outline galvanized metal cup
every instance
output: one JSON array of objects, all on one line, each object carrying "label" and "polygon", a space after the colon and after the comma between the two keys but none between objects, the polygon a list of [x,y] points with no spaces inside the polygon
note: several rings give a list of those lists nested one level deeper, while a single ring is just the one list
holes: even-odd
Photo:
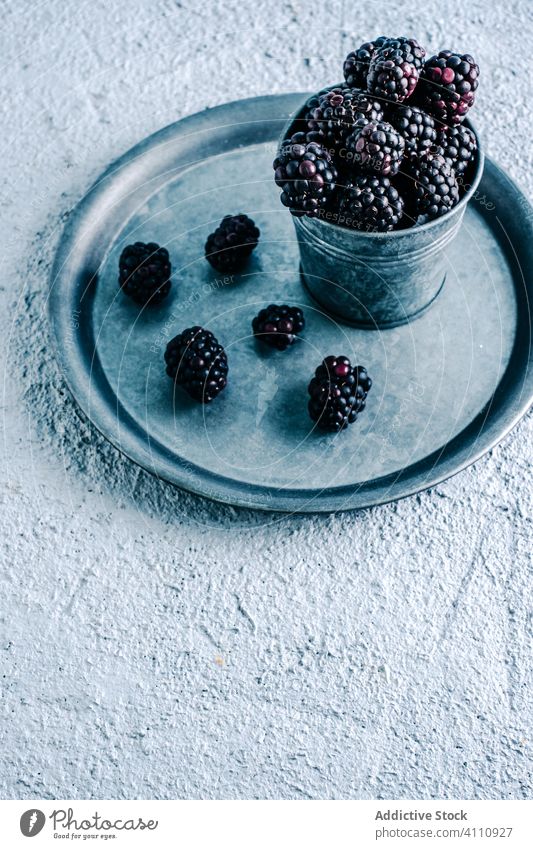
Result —
[{"label": "galvanized metal cup", "polygon": [[[478,150],[465,193],[459,203],[447,214],[430,222],[401,230],[382,233],[351,229],[328,220],[328,212],[319,218],[295,217],[294,222],[300,249],[302,281],[318,304],[340,321],[357,326],[372,328],[392,327],[408,322],[422,314],[435,301],[445,282],[447,266],[447,249],[460,228],[467,204],[474,195],[482,175],[484,156],[478,140]],[[305,107],[301,107],[285,128],[283,139],[302,128],[302,120]]]}]

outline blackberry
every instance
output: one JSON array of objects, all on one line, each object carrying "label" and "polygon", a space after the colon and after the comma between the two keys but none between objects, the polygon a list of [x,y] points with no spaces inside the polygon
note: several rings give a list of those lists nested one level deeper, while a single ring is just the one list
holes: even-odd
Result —
[{"label": "blackberry", "polygon": [[405,143],[406,155],[413,157],[418,156],[434,146],[437,139],[437,132],[434,119],[417,107],[402,103],[391,106],[387,113],[387,117],[391,125],[403,136]]},{"label": "blackberry", "polygon": [[461,123],[474,102],[475,98],[475,92],[478,86],[479,68],[472,56],[468,54],[459,55],[448,50],[444,50],[432,57],[424,64],[420,77],[420,82],[417,94],[423,107],[436,118],[448,125]]},{"label": "blackberry", "polygon": [[387,36],[380,36],[372,42],[367,42],[363,44],[356,50],[348,54],[344,62],[343,69],[345,78],[347,85],[351,87],[365,89],[370,62],[378,48],[387,40]]},{"label": "blackberry", "polygon": [[364,366],[352,367],[348,357],[327,356],[317,369],[308,387],[309,396],[308,409],[311,419],[323,430],[338,432],[354,422],[365,407],[367,394],[372,386],[372,382]]},{"label": "blackberry", "polygon": [[159,303],[168,295],[171,285],[170,279],[171,269],[168,251],[155,243],[147,243],[138,242],[124,247],[119,260],[119,285],[124,293],[140,305],[155,304]]},{"label": "blackberry", "polygon": [[386,176],[392,176],[398,172],[404,154],[405,146],[404,138],[388,122],[370,122],[350,135],[346,142],[346,148],[351,155],[354,163],[358,163],[363,170],[371,170]]},{"label": "blackberry", "polygon": [[205,246],[205,256],[209,263],[219,272],[228,272],[240,270],[257,245],[260,233],[253,220],[244,214],[233,215],[226,215],[216,230],[208,236]]},{"label": "blackberry", "polygon": [[437,152],[450,161],[457,175],[464,174],[469,164],[473,159],[477,149],[477,142],[476,137],[473,131],[463,125],[460,124],[449,128],[444,128],[437,134]]},{"label": "blackberry", "polygon": [[344,143],[347,136],[354,130],[354,126],[359,120],[364,119],[363,124],[367,121],[380,121],[384,115],[380,104],[365,92],[344,86],[328,90],[310,99],[306,116],[309,129],[320,133],[326,145],[338,148]]},{"label": "blackberry", "polygon": [[417,71],[420,71],[423,66],[426,53],[425,49],[414,39],[401,36],[396,38],[388,38],[379,46],[378,51],[385,56],[390,54],[399,52],[405,61],[414,66]]},{"label": "blackberry", "polygon": [[429,155],[421,159],[417,168],[413,170],[413,179],[412,188],[414,195],[414,210],[417,223],[423,223],[443,215],[453,208],[459,202],[459,190],[455,174],[449,162],[443,156],[438,155]]},{"label": "blackberry", "polygon": [[296,307],[272,304],[261,310],[253,320],[252,325],[254,335],[264,343],[279,350],[284,350],[295,342],[305,327],[305,320],[302,310]]},{"label": "blackberry", "polygon": [[340,214],[344,225],[351,228],[382,232],[392,230],[399,222],[403,214],[404,203],[397,190],[387,177],[359,174],[345,186],[340,203]]},{"label": "blackberry", "polygon": [[337,173],[330,154],[324,146],[314,142],[304,144],[287,138],[283,143],[273,164],[276,184],[282,188],[281,201],[296,216],[315,216],[320,208],[325,207],[335,191],[336,185]]},{"label": "blackberry", "polygon": [[212,333],[198,326],[194,326],[185,330],[176,336],[168,343],[164,356],[166,364],[166,372],[174,381],[178,385],[184,388],[192,398],[202,403],[209,403],[226,387],[228,368],[227,358],[224,350]]},{"label": "blackberry", "polygon": [[390,102],[402,102],[411,96],[417,84],[425,52],[415,40],[402,37],[395,39],[388,39],[383,42],[375,53],[370,63],[367,79],[367,90],[373,94]]}]

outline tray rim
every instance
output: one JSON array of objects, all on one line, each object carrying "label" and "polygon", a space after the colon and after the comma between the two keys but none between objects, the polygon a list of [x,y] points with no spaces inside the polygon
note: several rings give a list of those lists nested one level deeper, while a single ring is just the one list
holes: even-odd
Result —
[{"label": "tray rim", "polygon": [[[89,369],[82,353],[83,332],[72,335],[72,294],[80,288],[76,277],[70,273],[75,250],[89,239],[95,240],[102,200],[112,198],[118,182],[131,179],[137,162],[161,145],[178,141],[216,127],[234,124],[237,116],[245,123],[263,123],[271,111],[270,119],[284,123],[306,94],[297,93],[254,97],[229,103],[180,119],[142,140],[110,165],[81,199],[66,223],[51,270],[48,309],[52,340],[65,382],[77,405],[95,428],[124,455],[156,477],[188,491],[230,505],[273,512],[314,513],[360,509],[392,502],[435,486],[473,464],[503,440],[533,404],[533,356],[531,322],[531,282],[522,279],[524,290],[520,298],[514,274],[518,302],[525,300],[528,321],[526,339],[528,355],[524,357],[517,349],[526,318],[519,318],[511,357],[499,384],[512,382],[513,395],[510,403],[504,403],[502,393],[496,390],[485,406],[462,431],[430,455],[396,472],[364,482],[318,490],[295,489],[285,490],[270,486],[241,482],[209,471],[174,455],[169,463],[167,448],[154,441],[122,407],[102,369],[99,375],[104,389],[98,394],[93,393],[94,376],[100,364],[91,362]],[[521,239],[519,249],[527,260],[528,272],[533,264],[533,210],[526,198],[507,174],[487,157],[480,188],[488,181],[505,182],[507,191],[520,206],[522,213],[519,221],[513,220],[514,227],[523,226],[530,237]],[[515,360],[523,379],[521,387],[516,386]],[[193,482],[183,471],[182,466],[196,470]],[[157,446],[157,464],[153,462],[153,450]],[[65,291],[70,283],[70,298],[65,298]]]}]

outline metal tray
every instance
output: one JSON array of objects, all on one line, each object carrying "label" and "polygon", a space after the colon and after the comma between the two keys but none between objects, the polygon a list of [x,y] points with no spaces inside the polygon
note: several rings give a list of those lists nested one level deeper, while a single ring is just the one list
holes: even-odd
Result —
[{"label": "metal tray", "polygon": [[[302,93],[243,100],[200,113],[169,126],[136,146],[108,169],[70,216],[55,262],[50,293],[50,315],[62,370],[76,401],[100,432],[128,457],[162,479],[205,496],[231,504],[273,510],[304,512],[354,509],[398,499],[438,483],[474,462],[505,436],[527,410],[533,399],[531,326],[533,221],[531,206],[504,173],[488,159],[479,190],[467,210],[460,233],[448,252],[447,281],[431,309],[408,325],[384,331],[356,329],[339,324],[312,301],[300,282],[298,247],[290,214],[280,205],[271,166],[280,130],[302,99]],[[326,435],[314,429],[307,415],[307,384],[317,364],[331,352],[366,365],[374,381],[366,410],[354,426],[337,435]],[[163,353],[167,340],[192,323],[209,327],[226,347],[230,368],[228,388],[210,405],[202,407],[174,388],[164,372]],[[122,247],[135,240],[159,242],[170,250],[174,281],[170,297],[159,307],[140,310],[117,289],[117,261]],[[225,213],[251,214],[261,230],[260,244],[245,272],[228,279],[216,273],[203,258],[205,239]],[[284,353],[261,349],[251,334],[251,320],[258,310],[271,302],[300,304],[307,315],[305,339]]]}]

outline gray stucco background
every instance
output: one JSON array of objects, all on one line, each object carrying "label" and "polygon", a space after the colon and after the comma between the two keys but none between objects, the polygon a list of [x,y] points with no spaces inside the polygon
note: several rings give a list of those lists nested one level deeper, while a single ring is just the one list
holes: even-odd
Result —
[{"label": "gray stucco background", "polygon": [[0,602],[1,720],[0,797],[5,798],[531,798],[533,667],[531,415],[491,455],[431,492],[364,513],[286,518],[230,509],[178,492],[134,467],[80,418],[61,381],[49,344],[45,311],[49,269],[65,216],[106,165],[141,138],[182,116],[236,98],[274,92],[313,89],[339,79],[339,64],[351,47],[381,32],[415,35],[430,51],[448,46],[475,54],[483,72],[475,118],[488,152],[531,194],[532,9],[526,0],[506,4],[477,2],[288,3],[142,1],[2,3],[1,194],[2,481]]}]

